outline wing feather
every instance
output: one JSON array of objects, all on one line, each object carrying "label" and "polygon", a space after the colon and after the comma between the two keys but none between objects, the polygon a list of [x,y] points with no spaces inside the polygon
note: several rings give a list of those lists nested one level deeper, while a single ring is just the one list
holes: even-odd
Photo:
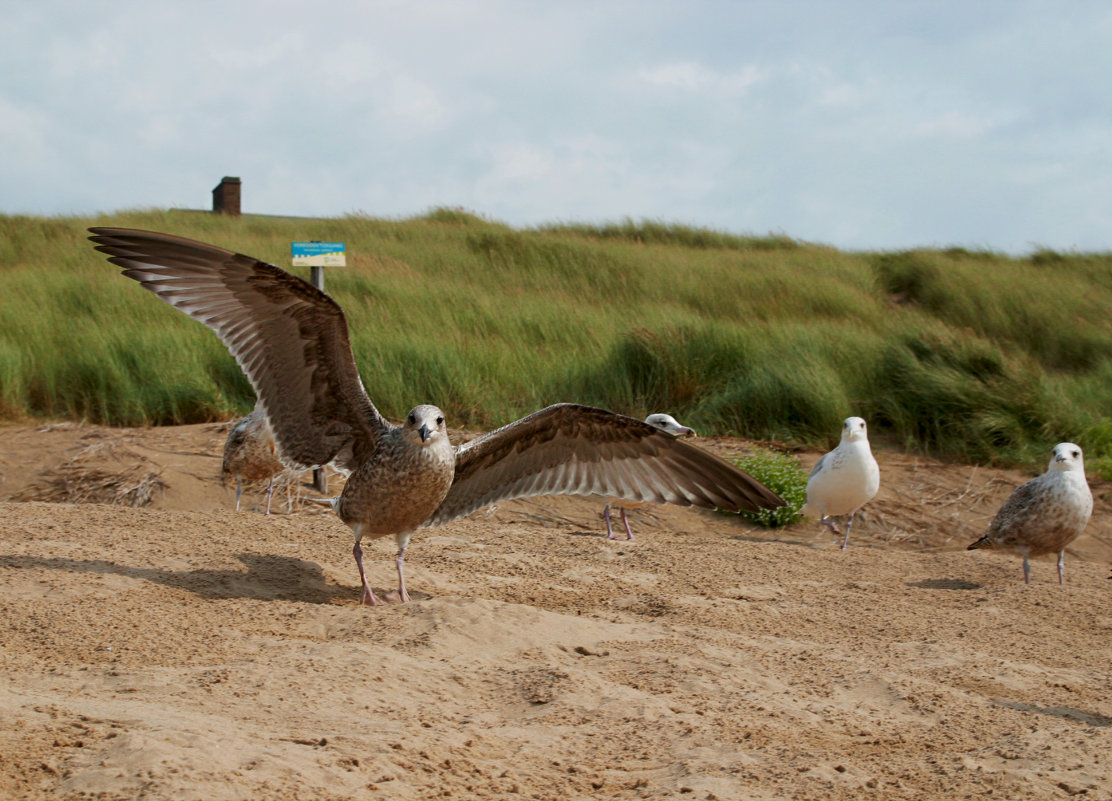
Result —
[{"label": "wing feather", "polygon": [[345,317],[338,304],[315,287],[273,265],[219,247],[171,235],[130,229],[91,227],[90,241],[131,279],[216,332],[249,379],[271,425],[283,460],[293,466],[308,467],[328,463],[344,445],[355,441],[369,448],[387,424],[364,392],[353,357]]},{"label": "wing feather", "polygon": [[601,409],[572,404],[556,404],[475,439],[457,449],[455,479],[448,495],[426,525],[441,525],[497,501],[551,494],[596,495],[739,511],[782,506],[784,502],[761,483],[726,462],[641,421]]}]

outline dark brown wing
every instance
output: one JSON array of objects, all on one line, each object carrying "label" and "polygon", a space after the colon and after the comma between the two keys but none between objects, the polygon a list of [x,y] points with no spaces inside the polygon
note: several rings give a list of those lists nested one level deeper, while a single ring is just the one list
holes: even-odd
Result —
[{"label": "dark brown wing", "polygon": [[307,467],[328,463],[346,442],[372,444],[386,424],[365,393],[356,368],[343,312],[333,300],[310,284],[270,264],[208,244],[166,234],[119,228],[90,228],[97,250],[108,255],[110,262],[123,268],[123,274],[216,332],[249,378],[271,425],[284,460],[292,466]]},{"label": "dark brown wing", "polygon": [[462,445],[457,451],[455,479],[447,496],[427,525],[441,525],[497,501],[552,494],[599,495],[643,501],[726,509],[735,511],[784,506],[784,502],[761,483],[722,460],[641,421],[601,409],[572,404],[556,404]]}]

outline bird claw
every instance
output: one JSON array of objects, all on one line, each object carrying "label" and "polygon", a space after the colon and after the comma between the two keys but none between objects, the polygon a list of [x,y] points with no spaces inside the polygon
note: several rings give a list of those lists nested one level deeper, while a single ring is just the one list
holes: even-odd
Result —
[{"label": "bird claw", "polygon": [[363,605],[373,606],[384,605],[385,602],[377,597],[369,587],[365,587],[363,595],[362,595],[360,604]]}]

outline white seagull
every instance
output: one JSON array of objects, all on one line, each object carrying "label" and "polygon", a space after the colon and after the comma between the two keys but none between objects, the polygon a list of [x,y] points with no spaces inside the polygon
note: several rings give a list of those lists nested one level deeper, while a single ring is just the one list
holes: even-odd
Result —
[{"label": "white seagull", "polygon": [[998,511],[984,536],[968,546],[968,550],[984,548],[1000,548],[1020,554],[1023,560],[1024,582],[1029,583],[1030,572],[1029,557],[1056,552],[1059,583],[1064,584],[1064,549],[1083,532],[1091,517],[1093,506],[1092,494],[1085,477],[1082,449],[1075,444],[1063,441],[1055,446],[1047,471],[1017,488]]},{"label": "white seagull", "polygon": [[859,417],[851,417],[844,420],[840,444],[820,459],[811,471],[806,488],[806,503],[800,513],[819,517],[820,523],[839,533],[836,523],[827,517],[847,516],[841,551],[847,548],[854,514],[879,491],[879,468],[870,448],[865,420]]},{"label": "white seagull", "polygon": [[[671,415],[664,413],[654,413],[645,418],[645,422],[675,437],[697,436],[693,429],[682,425]],[[627,516],[627,509],[643,506],[643,502],[624,501],[616,500],[606,505],[603,513],[608,539],[619,539],[613,533],[611,523],[610,511],[613,505],[620,509],[620,516],[626,532],[626,540],[634,540]]]},{"label": "white seagull", "polygon": [[216,331],[252,383],[286,464],[303,468],[324,465],[339,457],[352,472],[333,508],[354,533],[353,555],[362,580],[362,604],[382,604],[366,580],[360,543],[363,537],[395,539],[399,600],[408,601],[403,568],[407,546],[416,528],[444,524],[500,500],[553,494],[596,495],[736,511],[781,507],[785,502],[755,479],[722,460],[689,445],[644,422],[604,410],[572,404],[555,404],[455,448],[449,443],[443,411],[432,405],[414,406],[400,426],[387,421],[372,404],[358,374],[342,309],[322,291],[273,265],[219,247],[171,235],[128,229],[90,228],[96,248],[147,290]]}]

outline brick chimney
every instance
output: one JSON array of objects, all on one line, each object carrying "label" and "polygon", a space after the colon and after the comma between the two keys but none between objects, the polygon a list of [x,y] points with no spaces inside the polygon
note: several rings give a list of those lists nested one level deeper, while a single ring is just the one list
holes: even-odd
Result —
[{"label": "brick chimney", "polygon": [[239,216],[241,212],[241,178],[224,176],[219,185],[212,190],[213,198],[213,212],[226,214],[234,216]]}]

